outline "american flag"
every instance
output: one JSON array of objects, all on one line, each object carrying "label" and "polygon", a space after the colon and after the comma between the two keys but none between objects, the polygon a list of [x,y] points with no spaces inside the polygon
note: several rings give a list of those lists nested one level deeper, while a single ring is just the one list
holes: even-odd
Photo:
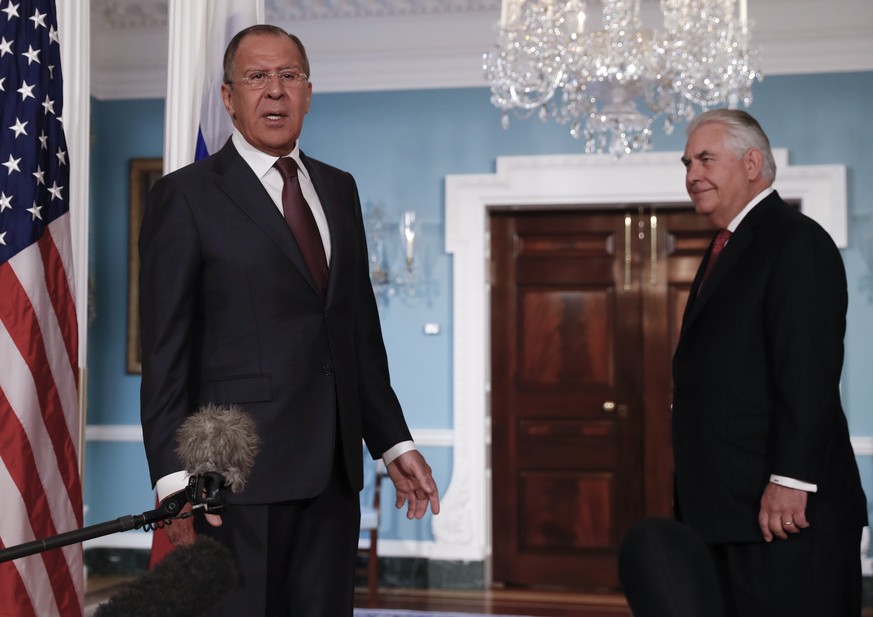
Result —
[{"label": "american flag", "polygon": [[[0,542],[5,548],[82,527],[82,493],[79,475],[78,345],[69,208],[69,165],[62,121],[63,104],[60,53],[54,0],[0,0],[0,496]],[[83,614],[84,567],[80,543],[0,564],[0,616],[78,617]]]}]

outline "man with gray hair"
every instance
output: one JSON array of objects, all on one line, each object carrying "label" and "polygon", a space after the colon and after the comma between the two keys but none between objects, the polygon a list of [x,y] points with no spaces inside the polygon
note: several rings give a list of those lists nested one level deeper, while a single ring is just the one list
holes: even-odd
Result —
[{"label": "man with gray hair", "polygon": [[696,117],[687,130],[688,138],[682,161],[686,169],[686,188],[697,212],[708,217],[718,231],[692,284],[673,361],[673,439],[678,517],[702,536],[714,559],[728,616],[858,617],[861,597],[860,536],[867,519],[866,503],[839,395],[847,305],[847,283],[842,258],[831,238],[818,224],[781,199],[772,186],[776,171],[768,139],[756,120],[741,110],[714,110]]}]

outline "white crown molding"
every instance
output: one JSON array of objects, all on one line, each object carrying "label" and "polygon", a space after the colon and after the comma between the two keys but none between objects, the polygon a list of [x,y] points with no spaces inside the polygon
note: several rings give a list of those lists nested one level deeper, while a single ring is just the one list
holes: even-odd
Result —
[{"label": "white crown molding", "polygon": [[298,22],[304,20],[329,19],[364,18],[416,15],[433,15],[451,13],[461,13],[499,10],[501,0],[340,0],[332,2],[321,0],[301,0],[291,3],[286,0],[265,0],[266,15],[277,22]]},{"label": "white crown molding", "polygon": [[167,27],[168,11],[168,0],[92,0],[92,17],[95,21],[95,26],[119,29],[131,29],[158,26]]},{"label": "white crown molding", "polygon": [[[267,20],[298,34],[306,45],[313,68],[315,92],[342,92],[487,86],[482,69],[482,55],[492,46],[499,12],[498,0],[349,0],[289,2],[282,0],[267,0]],[[873,7],[868,0],[842,0],[837,4],[810,0],[795,0],[789,13],[780,0],[753,0],[748,7],[752,23],[752,46],[758,49],[763,76],[873,70]],[[166,91],[167,36],[166,25],[166,0],[94,0],[92,14],[92,95],[99,99],[164,98]],[[644,17],[657,8],[656,2],[647,0],[644,4]]]},{"label": "white crown molding", "polygon": [[[264,7],[269,23],[287,22],[292,23],[309,20],[364,18],[416,15],[428,15],[477,12],[481,11],[494,12],[500,9],[500,0],[335,0],[329,3],[322,0],[297,0],[293,3],[286,0],[264,0]],[[157,26],[168,26],[168,0],[92,0],[92,11],[99,25],[111,28],[128,29]]]}]

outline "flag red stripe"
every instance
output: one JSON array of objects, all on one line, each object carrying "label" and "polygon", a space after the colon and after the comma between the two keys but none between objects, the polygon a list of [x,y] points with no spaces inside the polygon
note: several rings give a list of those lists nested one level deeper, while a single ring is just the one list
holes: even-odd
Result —
[{"label": "flag red stripe", "polygon": [[52,519],[49,505],[42,485],[38,467],[30,442],[24,428],[2,389],[0,389],[0,455],[22,498],[28,508],[27,515],[36,538],[48,537],[57,533]]},{"label": "flag red stripe", "polygon": [[[39,471],[30,443],[24,429],[4,393],[0,388],[0,457],[13,480],[27,508],[26,514],[35,539],[45,539],[57,533]],[[49,575],[56,602],[59,606],[63,604],[69,604],[69,599],[64,597],[68,590],[74,589],[74,584],[63,553],[57,550],[52,550],[27,559],[42,558]],[[62,615],[72,615],[73,613],[61,611]],[[78,606],[77,596],[74,604]]]},{"label": "flag red stripe", "polygon": [[[0,598],[2,598],[2,606],[7,607],[14,606],[16,611],[14,614],[17,617],[39,617],[34,610],[30,602],[28,593],[19,573],[13,562],[0,563]],[[3,546],[1,541],[0,546]]]},{"label": "flag red stripe", "polygon": [[46,283],[53,305],[54,312],[60,326],[71,368],[75,375],[78,371],[78,326],[75,303],[73,296],[60,254],[51,234],[46,233],[40,239],[38,243],[46,275]]},{"label": "flag red stripe", "polygon": [[0,320],[6,327],[17,348],[32,372],[40,407],[48,434],[53,447],[66,491],[77,517],[76,525],[81,525],[82,499],[81,485],[79,480],[77,450],[72,436],[68,430],[57,388],[52,376],[42,333],[33,308],[17,277],[8,263],[0,267],[0,288],[6,292],[0,300]]}]

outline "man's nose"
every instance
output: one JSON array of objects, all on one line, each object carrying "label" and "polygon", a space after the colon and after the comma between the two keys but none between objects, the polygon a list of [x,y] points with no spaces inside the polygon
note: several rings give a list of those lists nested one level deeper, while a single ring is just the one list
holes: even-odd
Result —
[{"label": "man's nose", "polygon": [[686,183],[690,185],[697,181],[700,175],[699,166],[693,161],[686,166]]},{"label": "man's nose", "polygon": [[268,80],[266,88],[267,92],[271,97],[276,98],[284,92],[279,74],[277,73],[270,73],[267,77]]}]

